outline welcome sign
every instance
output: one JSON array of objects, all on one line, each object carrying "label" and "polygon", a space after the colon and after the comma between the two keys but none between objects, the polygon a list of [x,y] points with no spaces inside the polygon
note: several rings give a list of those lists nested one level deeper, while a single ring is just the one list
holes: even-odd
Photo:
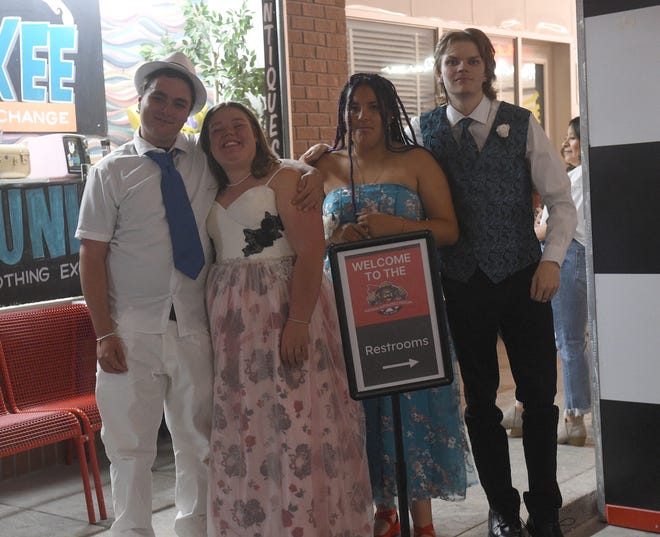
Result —
[{"label": "welcome sign", "polygon": [[107,134],[107,123],[104,82],[100,16],[98,0],[28,0],[14,1],[4,0],[0,5],[0,131],[27,133],[68,132],[103,136]]},{"label": "welcome sign", "polygon": [[451,383],[453,376],[449,355],[444,306],[435,258],[435,244],[430,232],[416,232],[402,235],[330,246],[329,253],[351,394],[355,399],[392,394]]}]

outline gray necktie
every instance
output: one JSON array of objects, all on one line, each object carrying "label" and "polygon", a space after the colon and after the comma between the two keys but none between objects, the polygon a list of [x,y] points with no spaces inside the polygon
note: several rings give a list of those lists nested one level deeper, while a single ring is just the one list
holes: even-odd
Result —
[{"label": "gray necktie", "polygon": [[466,117],[459,121],[459,125],[461,126],[460,147],[462,159],[465,163],[473,163],[476,159],[478,155],[478,151],[476,143],[472,135],[468,129],[473,120],[472,118]]}]

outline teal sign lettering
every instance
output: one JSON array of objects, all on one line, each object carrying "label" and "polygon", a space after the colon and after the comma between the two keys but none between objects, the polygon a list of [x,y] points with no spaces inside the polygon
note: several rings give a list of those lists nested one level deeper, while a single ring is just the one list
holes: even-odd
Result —
[{"label": "teal sign lettering", "polygon": [[107,136],[107,117],[105,93],[105,79],[102,46],[101,18],[98,0],[0,0],[0,131],[7,133],[23,133],[72,132],[88,135]]},{"label": "teal sign lettering", "polygon": [[28,189],[10,189],[0,191],[0,223],[5,224],[0,226],[0,266],[10,266],[43,259],[54,259],[79,253],[79,242],[74,236],[79,210],[78,183]]},{"label": "teal sign lettering", "polygon": [[83,183],[66,183],[66,184],[13,187],[0,190],[0,306],[6,306],[81,295],[79,272],[79,242],[74,236],[78,218],[80,197]]},{"label": "teal sign lettering", "polygon": [[15,46],[19,45],[21,73],[20,77],[22,102],[49,102],[74,103],[74,93],[71,85],[75,83],[75,75],[74,60],[65,59],[65,54],[77,53],[77,30],[75,26],[54,25],[41,22],[23,22],[17,17],[8,17],[3,19],[0,28],[0,66],[0,99],[7,101],[17,101],[16,92],[5,66]]}]

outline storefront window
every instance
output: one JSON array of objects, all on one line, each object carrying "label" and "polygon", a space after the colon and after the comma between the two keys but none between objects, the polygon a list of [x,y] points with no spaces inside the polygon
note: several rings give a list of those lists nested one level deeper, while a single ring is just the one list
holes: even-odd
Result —
[{"label": "storefront window", "polygon": [[350,19],[347,22],[349,65],[349,73],[364,72],[377,73],[389,79],[394,84],[409,116],[415,116],[435,107],[435,83],[433,53],[436,32],[431,29]]},{"label": "storefront window", "polygon": [[[145,60],[161,57],[174,50],[185,52],[196,66],[197,72],[208,88],[210,105],[226,100],[238,100],[251,107],[259,116],[264,117],[267,106],[265,79],[263,13],[267,12],[261,0],[241,0],[229,3],[221,0],[210,0],[203,2],[187,0],[165,3],[149,0],[138,2],[126,0],[100,0],[101,18],[103,22],[103,43],[109,130],[108,134],[113,144],[118,144],[130,137],[139,120],[135,104],[132,74],[139,64]],[[189,121],[189,128],[194,131],[199,127],[204,112]]]},{"label": "storefront window", "polygon": [[545,128],[545,98],[544,91],[545,65],[538,63],[524,63],[522,67],[521,79],[523,94],[523,101],[521,105],[532,112],[543,128]]},{"label": "storefront window", "polygon": [[515,104],[516,102],[515,80],[516,72],[515,66],[514,41],[509,38],[489,36],[495,49],[496,71],[495,69],[496,79],[495,86],[498,100],[500,100]]}]

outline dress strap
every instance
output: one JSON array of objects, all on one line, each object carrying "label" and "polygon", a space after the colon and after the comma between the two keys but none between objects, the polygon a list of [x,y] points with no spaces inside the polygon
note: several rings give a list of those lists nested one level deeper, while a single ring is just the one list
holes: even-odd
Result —
[{"label": "dress strap", "polygon": [[280,168],[273,173],[273,174],[266,183],[266,186],[268,186],[273,179],[284,169],[287,168],[291,168],[288,166],[280,166]]}]

